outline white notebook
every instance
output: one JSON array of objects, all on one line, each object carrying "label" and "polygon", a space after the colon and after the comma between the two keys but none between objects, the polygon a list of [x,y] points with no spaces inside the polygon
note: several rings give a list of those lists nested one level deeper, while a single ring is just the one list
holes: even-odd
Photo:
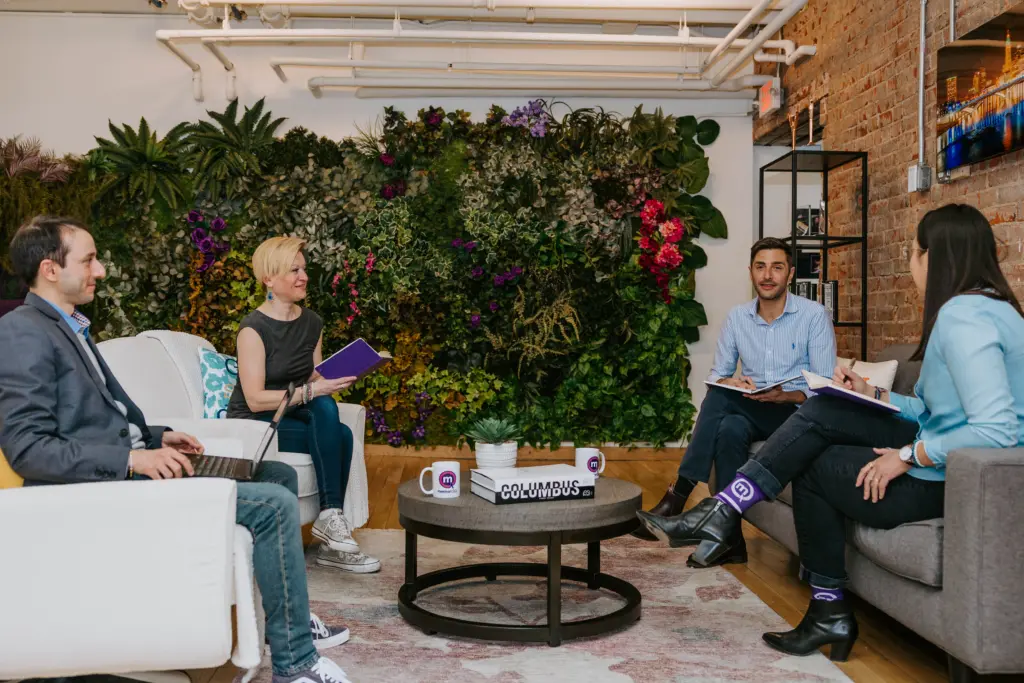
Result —
[{"label": "white notebook", "polygon": [[738,387],[726,384],[722,384],[709,380],[704,381],[708,386],[717,387],[749,395],[761,394],[788,383],[801,379],[801,375],[797,375],[767,385],[756,389],[750,389]]},{"label": "white notebook", "polygon": [[802,372],[808,384],[809,389],[816,394],[827,395],[844,399],[862,405],[895,413],[901,413],[900,409],[896,406],[864,395],[842,386],[830,379],[807,371]]}]

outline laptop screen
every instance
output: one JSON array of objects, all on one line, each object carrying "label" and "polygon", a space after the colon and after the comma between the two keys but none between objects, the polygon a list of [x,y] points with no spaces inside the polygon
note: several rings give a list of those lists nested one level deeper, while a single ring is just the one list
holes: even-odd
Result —
[{"label": "laptop screen", "polygon": [[259,448],[253,461],[253,473],[264,457],[269,447],[271,441],[283,416],[291,401],[295,391],[294,383],[290,383],[273,417],[270,425],[266,431],[260,444]]}]

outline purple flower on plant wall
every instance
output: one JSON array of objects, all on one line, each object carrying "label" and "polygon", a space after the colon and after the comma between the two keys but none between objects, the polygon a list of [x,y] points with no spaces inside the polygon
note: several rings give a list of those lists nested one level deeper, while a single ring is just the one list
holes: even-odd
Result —
[{"label": "purple flower on plant wall", "polygon": [[464,247],[467,252],[472,252],[476,247],[478,242],[472,241],[465,243]]},{"label": "purple flower on plant wall", "polygon": [[513,277],[517,277],[523,273],[523,269],[518,266],[516,266],[512,268],[511,273]]},{"label": "purple flower on plant wall", "polygon": [[430,126],[435,127],[441,124],[443,117],[441,112],[431,107],[425,119],[425,123]]},{"label": "purple flower on plant wall", "polygon": [[412,432],[412,436],[417,439],[424,439],[426,435],[426,431],[425,426],[419,424]]},{"label": "purple flower on plant wall", "polygon": [[491,312],[496,312],[500,307],[500,306],[497,301],[491,301],[489,305]]},{"label": "purple flower on plant wall", "polygon": [[388,443],[392,446],[398,446],[402,445],[403,439],[400,431],[396,430],[390,432],[387,438]]},{"label": "purple flower on plant wall", "polygon": [[477,279],[483,276],[484,272],[483,268],[479,266],[475,266],[471,272],[471,276],[473,279]]},{"label": "purple flower on plant wall", "polygon": [[536,117],[540,116],[543,112],[544,101],[540,99],[537,99],[532,101],[528,102],[528,109],[530,115]]},{"label": "purple flower on plant wall", "polygon": [[204,257],[203,262],[195,269],[199,273],[203,273],[211,267],[215,260],[214,256],[208,252]]},{"label": "purple flower on plant wall", "polygon": [[421,403],[427,401],[431,398],[427,392],[421,392],[416,395],[415,399],[417,403]]},{"label": "purple flower on plant wall", "polygon": [[506,281],[505,275],[497,275],[493,277],[494,286],[499,287],[503,286]]},{"label": "purple flower on plant wall", "polygon": [[205,254],[209,254],[213,251],[214,247],[214,242],[212,238],[208,237],[204,237],[197,245],[198,249]]},{"label": "purple flower on plant wall", "polygon": [[204,220],[201,212],[197,210],[191,210],[188,215],[188,222],[193,223]]},{"label": "purple flower on plant wall", "polygon": [[394,166],[395,162],[395,157],[385,152],[380,155],[379,159],[381,163],[385,166],[390,167]]},{"label": "purple flower on plant wall", "polygon": [[220,232],[227,228],[226,221],[222,217],[216,217],[210,224],[210,228],[215,232]]},{"label": "purple flower on plant wall", "polygon": [[546,132],[546,127],[544,119],[538,119],[530,128],[530,133],[532,137],[536,138],[540,138],[545,136]]},{"label": "purple flower on plant wall", "polygon": [[385,184],[382,188],[380,193],[383,198],[389,200],[395,198],[396,194],[394,186],[390,184]]},{"label": "purple flower on plant wall", "polygon": [[192,230],[191,235],[192,242],[197,246],[201,241],[207,237],[207,233],[202,227],[197,227]]},{"label": "purple flower on plant wall", "polygon": [[481,317],[479,314],[473,314],[470,319],[470,324],[472,328],[476,328],[480,325]]},{"label": "purple flower on plant wall", "polygon": [[451,246],[454,248],[459,248],[463,247],[464,243],[462,239],[460,238],[456,238],[451,241]]}]

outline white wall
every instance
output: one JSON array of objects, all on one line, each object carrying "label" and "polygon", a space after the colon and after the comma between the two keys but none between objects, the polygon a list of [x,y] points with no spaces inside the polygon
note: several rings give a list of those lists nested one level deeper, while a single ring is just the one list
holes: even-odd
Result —
[{"label": "white wall", "polygon": [[[191,71],[153,38],[159,28],[190,28],[182,17],[126,17],[30,15],[0,12],[0,64],[5,64],[0,113],[0,138],[19,134],[39,137],[46,147],[61,153],[81,153],[94,146],[94,135],[107,135],[107,120],[136,124],[142,115],[161,133],[180,121],[201,119],[207,109],[222,110],[226,105],[223,70],[213,57],[194,44],[183,48],[203,66],[206,101],[195,103],[191,93]],[[692,369],[690,383],[697,406],[705,395],[703,381],[710,370],[718,331],[729,308],[751,297],[746,271],[747,251],[756,234],[754,198],[757,188],[750,170],[755,167],[748,102],[740,100],[693,99],[687,100],[642,101],[648,111],[659,105],[668,113],[716,117],[723,133],[709,149],[712,177],[704,193],[722,210],[730,228],[728,240],[701,239],[710,263],[697,274],[697,296],[707,310],[709,325],[701,330],[701,340],[691,348]],[[305,79],[317,73],[290,69],[288,83],[281,83],[266,62],[271,56],[344,57],[347,51],[339,47],[296,50],[292,48],[249,47],[227,49],[238,70],[237,92],[244,104],[266,95],[268,107],[277,115],[289,117],[282,129],[302,125],[321,135],[338,138],[366,130],[389,104],[414,116],[416,110],[433,104],[469,110],[476,121],[482,118],[492,102],[510,109],[523,103],[525,98],[493,98],[362,100],[342,92],[328,92],[317,100],[305,88]],[[638,100],[565,99],[572,107],[599,106],[628,115]],[[634,52],[609,55],[607,51],[593,51],[585,56],[591,63],[623,63],[652,56]],[[488,59],[514,61],[516,56],[510,47],[491,49]],[[468,59],[467,48],[448,48],[448,59]],[[530,46],[532,55],[542,52]]]}]

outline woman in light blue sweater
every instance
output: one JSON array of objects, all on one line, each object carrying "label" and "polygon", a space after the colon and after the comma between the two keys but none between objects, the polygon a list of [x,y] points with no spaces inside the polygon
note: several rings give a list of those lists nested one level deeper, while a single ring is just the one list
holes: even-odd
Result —
[{"label": "woman in light blue sweater", "polygon": [[872,387],[850,370],[837,367],[834,379],[855,391],[900,407],[899,417],[837,398],[814,396],[776,431],[726,488],[683,514],[668,518],[638,513],[649,529],[675,546],[700,543],[691,560],[698,565],[711,563],[725,551],[746,510],[761,500],[774,500],[790,481],[793,485],[793,504],[803,575],[812,585],[812,600],[802,622],[793,631],[763,635],[768,645],[791,654],[806,655],[829,643],[831,659],[845,661],[857,637],[857,624],[844,593],[846,520],[882,529],[944,516],[944,484],[947,459],[955,449],[1024,446],[1024,314],[998,264],[996,241],[989,223],[977,209],[964,205],[948,205],[928,213],[920,222],[910,259],[910,274],[924,298],[924,326],[914,359],[923,360],[914,396],[902,396]]}]

